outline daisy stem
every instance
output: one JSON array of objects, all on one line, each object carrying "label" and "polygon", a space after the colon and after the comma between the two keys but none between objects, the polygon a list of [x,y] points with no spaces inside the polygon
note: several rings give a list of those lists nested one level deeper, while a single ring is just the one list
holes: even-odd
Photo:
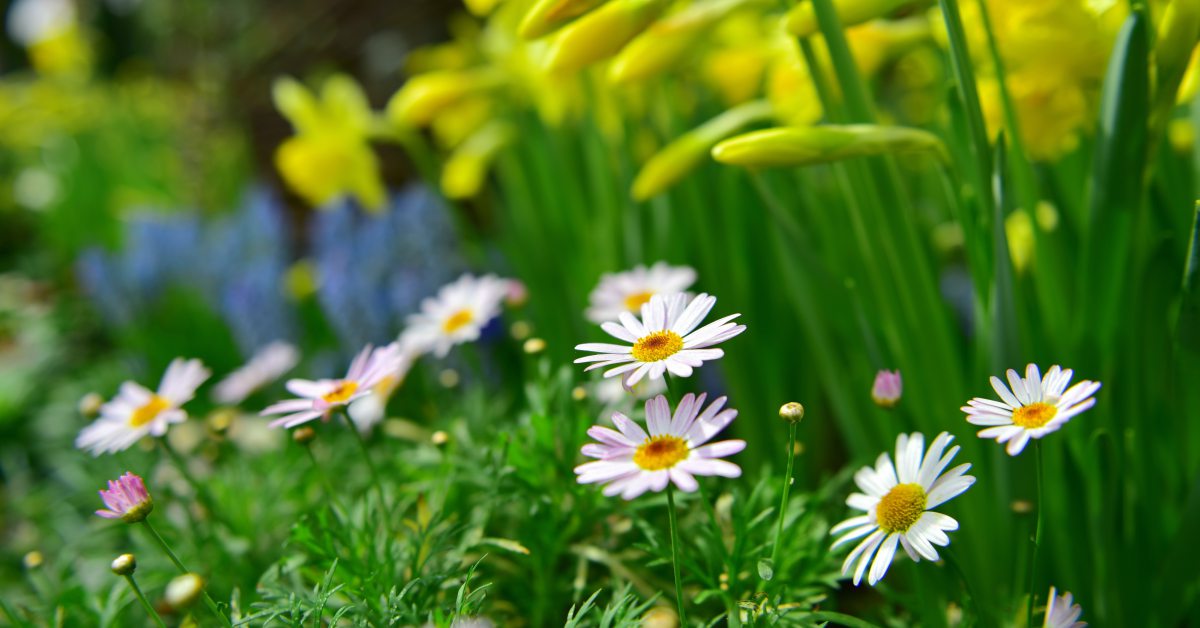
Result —
[{"label": "daisy stem", "polygon": [[771,557],[772,570],[779,571],[779,556],[780,546],[793,475],[795,451],[795,445],[798,423],[792,422],[789,427],[789,436],[787,452],[787,462],[777,526]]},{"label": "daisy stem", "polygon": [[687,625],[684,604],[681,575],[678,525],[674,500],[674,489],[672,483],[668,481],[667,488],[668,509],[673,570],[678,612],[679,626],[683,627]]},{"label": "daisy stem", "polygon": [[[190,573],[170,547],[165,540],[147,518],[141,521],[171,561],[181,573],[185,574]],[[216,615],[223,621],[224,625],[231,626],[231,622],[219,609],[217,605],[205,589],[203,593],[206,604],[215,615]]]},{"label": "daisy stem", "polygon": [[147,599],[136,582],[132,574],[127,574],[123,576],[125,578],[149,616],[153,619],[156,625],[162,628],[166,628],[166,625],[157,612]]},{"label": "daisy stem", "polygon": [[380,475],[374,463],[365,439],[356,426],[346,413],[342,411],[341,415],[358,443],[363,453],[364,459],[368,467],[380,501],[381,508],[390,513],[387,504]]},{"label": "daisy stem", "polygon": [[1029,594],[1027,608],[1027,625],[1032,626],[1032,619],[1033,615],[1035,578],[1038,550],[1041,543],[1043,524],[1043,511],[1044,507],[1043,494],[1043,461],[1042,448],[1040,440],[1034,441],[1036,467],[1037,505],[1036,524],[1030,561],[1028,581]]}]

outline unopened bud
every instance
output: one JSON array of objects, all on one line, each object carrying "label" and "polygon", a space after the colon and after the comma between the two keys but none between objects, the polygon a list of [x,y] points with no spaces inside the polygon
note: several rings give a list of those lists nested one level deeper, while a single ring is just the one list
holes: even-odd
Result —
[{"label": "unopened bud", "polygon": [[901,375],[899,371],[892,371],[882,370],[877,373],[871,392],[872,400],[879,406],[883,408],[892,408],[896,406],[902,395],[903,388]]},{"label": "unopened bud", "polygon": [[797,402],[789,402],[780,407],[779,415],[782,419],[791,423],[798,423],[803,419],[805,411],[803,405]]},{"label": "unopened bud", "polygon": [[186,573],[173,579],[168,583],[164,595],[165,602],[173,609],[184,609],[195,603],[203,592],[205,582],[199,575],[192,573]]},{"label": "unopened bud", "polygon": [[576,401],[584,401],[587,397],[587,390],[582,386],[578,386],[573,389],[571,394],[573,399]]},{"label": "unopened bud", "polygon": [[92,418],[98,415],[101,407],[105,401],[103,397],[97,393],[93,392],[89,392],[82,397],[78,403],[78,410],[85,418]]},{"label": "unopened bud", "polygon": [[443,369],[438,376],[438,380],[441,385],[446,388],[454,388],[460,383],[460,377],[457,371],[453,369]]},{"label": "unopened bud", "polygon": [[545,350],[546,346],[545,340],[539,337],[533,337],[526,340],[523,346],[524,352],[528,354],[533,355],[540,353]]},{"label": "unopened bud", "polygon": [[35,550],[27,553],[23,558],[23,564],[25,568],[31,570],[36,569],[44,563],[44,555],[39,551]]},{"label": "unopened bud", "polygon": [[137,565],[135,555],[127,553],[119,556],[112,561],[111,565],[111,569],[114,574],[121,576],[126,576],[134,573]]},{"label": "unopened bud", "polygon": [[316,438],[316,432],[312,427],[304,426],[293,431],[292,436],[294,441],[305,446]]},{"label": "unopened bud", "polygon": [[433,433],[430,438],[432,444],[436,446],[442,446],[449,442],[449,434],[441,429]]}]

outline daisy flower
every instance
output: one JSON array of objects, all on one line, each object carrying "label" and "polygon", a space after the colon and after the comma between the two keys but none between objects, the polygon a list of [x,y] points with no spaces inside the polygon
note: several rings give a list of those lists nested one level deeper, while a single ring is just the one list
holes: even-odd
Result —
[{"label": "daisy flower", "polygon": [[874,467],[863,467],[853,477],[862,493],[851,493],[846,502],[850,507],[867,513],[844,520],[829,531],[834,535],[845,532],[831,547],[836,548],[850,541],[866,536],[845,559],[842,569],[843,576],[848,576],[853,568],[853,582],[858,585],[869,568],[868,583],[873,586],[884,576],[892,561],[899,544],[916,563],[922,558],[932,561],[940,559],[934,547],[950,544],[946,532],[958,529],[958,522],[951,517],[931,510],[962,493],[975,482],[975,478],[965,474],[971,464],[963,464],[943,473],[959,449],[958,445],[945,450],[954,437],[943,431],[935,439],[926,453],[922,433],[902,434],[897,437],[895,466],[886,452],[879,456]]},{"label": "daisy flower", "polygon": [[95,511],[98,516],[110,519],[121,519],[128,523],[135,523],[144,520],[153,509],[153,501],[146,488],[142,478],[131,472],[127,472],[116,480],[109,480],[108,485],[108,490],[100,490],[99,494],[107,509]]},{"label": "daisy flower", "polygon": [[368,345],[353,360],[346,376],[341,379],[326,379],[318,380],[292,379],[286,383],[287,390],[300,397],[275,403],[262,411],[262,415],[284,414],[270,423],[271,427],[291,428],[321,417],[327,418],[331,412],[371,393],[374,386],[378,385],[384,378],[397,371],[403,358],[401,348],[396,342],[376,349]]},{"label": "daisy flower", "polygon": [[585,370],[615,366],[604,373],[605,378],[627,373],[624,385],[631,387],[647,375],[652,379],[660,379],[666,371],[678,377],[687,377],[705,361],[723,357],[723,350],[711,347],[745,331],[745,326],[732,323],[740,314],[733,314],[696,329],[716,303],[716,298],[702,293],[689,302],[687,295],[678,293],[669,296],[655,295],[642,306],[642,316],[640,320],[627,312],[620,313],[620,323],[605,322],[600,325],[609,334],[632,345],[588,343],[578,345],[576,349],[597,354],[576,359],[574,363],[591,363]]},{"label": "daisy flower", "polygon": [[477,340],[483,327],[500,313],[501,305],[510,292],[510,282],[492,275],[477,278],[467,273],[453,283],[443,286],[435,297],[427,298],[422,301],[419,312],[408,317],[408,326],[401,339],[405,345],[414,347],[422,352],[431,351],[439,358],[444,357],[454,345]]},{"label": "daisy flower", "polygon": [[292,344],[276,340],[257,351],[246,364],[232,372],[214,387],[213,397],[219,404],[238,405],[254,392],[276,380],[295,366],[299,360],[299,352]]},{"label": "daisy flower", "polygon": [[392,395],[403,383],[417,356],[416,352],[409,347],[399,345],[398,359],[392,371],[385,374],[370,390],[368,394],[350,403],[348,410],[348,414],[358,430],[364,434],[385,417],[387,405]]},{"label": "daisy flower", "polygon": [[94,455],[125,450],[147,435],[162,437],[170,425],[183,422],[188,416],[181,406],[193,398],[196,390],[212,374],[200,360],[176,358],[167,368],[155,393],[135,382],[127,381],[122,384],[116,397],[100,407],[100,418],[82,430],[75,442],[76,448],[88,450]]},{"label": "daisy flower", "polygon": [[1044,619],[1043,628],[1082,628],[1087,626],[1086,622],[1078,621],[1082,611],[1080,605],[1073,603],[1072,593],[1066,592],[1060,596],[1056,595],[1056,589],[1052,586],[1050,590]]},{"label": "daisy flower", "polygon": [[696,281],[696,270],[686,266],[671,266],[661,261],[648,268],[641,264],[629,271],[603,275],[599,283],[589,296],[590,306],[586,313],[588,320],[597,323],[618,320],[622,312],[637,314],[646,303],[656,294],[669,295],[686,291]]},{"label": "daisy flower", "polygon": [[1093,396],[1100,387],[1101,383],[1084,380],[1066,389],[1074,372],[1070,369],[1062,369],[1057,365],[1052,366],[1043,379],[1036,364],[1028,364],[1025,378],[1021,378],[1015,370],[1009,369],[1006,374],[1012,390],[997,377],[992,376],[990,382],[1002,401],[980,398],[971,399],[962,409],[967,415],[967,420],[970,424],[988,427],[978,432],[980,438],[995,438],[998,443],[1007,443],[1007,454],[1014,456],[1020,453],[1031,438],[1039,439],[1052,432],[1056,431],[1076,415],[1092,407],[1096,401]]},{"label": "daisy flower", "polygon": [[737,410],[725,409],[726,397],[720,397],[701,412],[706,396],[689,393],[683,397],[673,416],[665,396],[659,395],[645,403],[647,431],[622,413],[614,412],[612,418],[617,430],[597,425],[590,428],[587,433],[599,442],[583,445],[582,454],[597,459],[574,468],[579,484],[606,483],[603,493],[608,496],[619,494],[628,501],[649,490],[657,492],[665,489],[669,480],[684,492],[693,492],[699,487],[695,475],[707,476],[740,477],[741,467],[720,458],[738,453],[746,447],[745,440],[731,440],[709,443],[712,438],[732,422],[737,415]]}]

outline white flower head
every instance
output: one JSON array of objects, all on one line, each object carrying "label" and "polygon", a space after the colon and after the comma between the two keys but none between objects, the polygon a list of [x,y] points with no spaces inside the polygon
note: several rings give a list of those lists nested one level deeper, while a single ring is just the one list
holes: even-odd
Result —
[{"label": "white flower head", "polygon": [[1044,619],[1043,628],[1083,628],[1087,626],[1086,622],[1078,621],[1082,613],[1081,605],[1073,604],[1073,598],[1071,592],[1065,592],[1060,596],[1056,595],[1056,589],[1052,586],[1050,590]]},{"label": "white flower head", "polygon": [[171,425],[185,421],[188,414],[180,407],[193,398],[196,390],[212,374],[199,359],[176,358],[169,364],[155,393],[131,380],[122,384],[116,397],[100,407],[100,417],[81,431],[75,442],[75,446],[97,455],[125,450],[147,435],[161,438]]},{"label": "white flower head", "polygon": [[273,382],[293,368],[299,361],[299,351],[292,344],[282,341],[275,341],[259,349],[246,364],[230,373],[213,388],[213,399],[221,404],[235,405],[240,403],[256,391]]},{"label": "white flower head", "polygon": [[606,483],[603,493],[608,496],[619,495],[628,500],[648,491],[663,491],[669,481],[685,492],[694,492],[698,487],[695,475],[707,476],[740,477],[741,468],[721,458],[739,453],[747,446],[743,440],[708,442],[736,418],[737,410],[725,409],[726,397],[720,397],[704,409],[705,395],[696,396],[690,393],[683,397],[673,415],[665,396],[659,395],[645,403],[647,429],[643,430],[638,424],[619,412],[611,416],[617,430],[597,425],[590,428],[587,433],[599,442],[583,445],[582,454],[597,460],[575,467],[578,483]]},{"label": "white flower head", "polygon": [[993,438],[1000,443],[1007,443],[1007,454],[1014,456],[1022,451],[1031,438],[1039,439],[1063,426],[1072,418],[1096,404],[1093,395],[1100,389],[1101,383],[1084,380],[1066,389],[1074,372],[1070,369],[1062,369],[1057,365],[1052,366],[1043,379],[1036,364],[1028,364],[1025,378],[1021,378],[1015,370],[1009,369],[1007,375],[1011,390],[997,377],[991,376],[991,384],[1002,401],[976,397],[961,408],[967,415],[967,421],[972,424],[987,427],[977,433],[980,438]]},{"label": "white flower head", "polygon": [[422,352],[431,351],[439,358],[446,356],[451,348],[455,345],[477,340],[483,327],[500,313],[502,305],[510,289],[510,281],[489,274],[478,278],[466,273],[455,281],[442,287],[435,297],[425,298],[420,305],[420,312],[408,317],[408,328],[404,331],[401,340],[406,346],[411,346]]},{"label": "white flower head", "polygon": [[395,342],[383,347],[374,348],[368,344],[354,359],[345,377],[341,379],[326,379],[318,380],[292,379],[286,383],[287,390],[300,397],[275,403],[262,411],[262,415],[284,415],[272,421],[270,427],[291,428],[321,417],[328,417],[329,413],[371,393],[373,388],[385,378],[398,370],[403,357],[403,352],[399,344]]},{"label": "white flower head", "polygon": [[622,311],[637,315],[643,306],[656,294],[667,295],[684,292],[696,281],[696,270],[686,266],[672,266],[660,261],[649,267],[639,265],[629,271],[602,275],[599,283],[589,296],[590,305],[586,314],[589,320],[596,323],[618,320]]},{"label": "white flower head", "polygon": [[399,350],[394,370],[386,374],[371,388],[368,394],[353,401],[348,407],[348,414],[360,432],[365,433],[385,418],[388,403],[396,390],[402,385],[418,354],[414,349],[401,343],[397,345]]},{"label": "white flower head", "polygon": [[645,377],[660,379],[667,371],[678,377],[687,377],[705,361],[717,359],[723,356],[723,350],[711,347],[744,332],[745,326],[730,322],[741,314],[733,314],[696,329],[716,303],[716,298],[705,294],[698,295],[689,302],[686,294],[655,295],[642,306],[642,316],[640,320],[627,312],[620,313],[620,322],[605,322],[600,325],[609,334],[630,344],[588,343],[577,345],[576,349],[597,354],[576,359],[574,363],[591,363],[585,370],[613,367],[604,373],[605,378],[625,374],[625,385],[630,388]]},{"label": "white flower head", "polygon": [[917,563],[923,558],[932,561],[940,559],[934,546],[946,546],[950,543],[946,532],[956,530],[959,524],[954,518],[931,510],[966,491],[975,481],[974,476],[965,475],[971,464],[963,464],[943,473],[959,450],[958,446],[945,450],[954,437],[942,431],[925,452],[923,434],[901,434],[897,437],[895,466],[886,452],[879,456],[874,467],[863,467],[853,476],[861,493],[852,493],[845,502],[852,508],[866,513],[841,522],[829,531],[834,535],[845,532],[831,547],[836,548],[850,541],[866,536],[845,559],[842,569],[843,576],[849,576],[852,569],[855,586],[867,575],[869,584],[873,586],[885,575],[899,545]]}]

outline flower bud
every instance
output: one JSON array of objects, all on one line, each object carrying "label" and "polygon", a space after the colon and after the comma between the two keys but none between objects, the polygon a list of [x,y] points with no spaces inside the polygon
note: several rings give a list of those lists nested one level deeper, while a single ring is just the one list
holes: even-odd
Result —
[{"label": "flower bud", "polygon": [[133,554],[126,553],[119,556],[112,561],[111,565],[111,569],[114,574],[121,576],[125,576],[133,574],[137,565],[136,560]]},{"label": "flower bud", "polygon": [[893,408],[901,398],[903,388],[901,375],[899,371],[880,370],[877,374],[871,392],[872,398],[877,405],[883,408]]},{"label": "flower bud", "polygon": [[25,554],[22,561],[25,568],[31,570],[39,568],[44,562],[44,556],[40,551],[34,550]]},{"label": "flower bud", "polygon": [[469,96],[492,88],[499,84],[499,80],[491,71],[477,70],[446,70],[425,73],[412,77],[396,92],[387,105],[386,112],[388,119],[394,124],[401,127],[420,127],[428,125],[445,109],[460,102]]},{"label": "flower bud", "polygon": [[87,418],[93,418],[98,415],[101,407],[105,401],[103,397],[97,393],[93,392],[89,392],[82,397],[78,403],[78,409],[81,415]]},{"label": "flower bud", "polygon": [[205,582],[199,575],[192,573],[187,573],[176,577],[169,582],[164,593],[164,599],[169,606],[174,609],[184,609],[195,603],[203,593]]},{"label": "flower bud", "polygon": [[728,164],[752,167],[775,166],[800,166],[824,163],[855,157],[888,154],[930,152],[944,161],[948,159],[944,145],[935,135],[919,129],[877,125],[857,124],[853,125],[827,125],[807,127],[784,127],[751,132],[721,142],[713,148],[712,155],[717,161]]},{"label": "flower bud", "polygon": [[533,355],[540,353],[545,350],[546,346],[545,340],[539,337],[535,337],[527,339],[523,345],[523,349],[526,354]]},{"label": "flower bud", "polygon": [[651,23],[668,4],[668,0],[612,0],[567,25],[560,31],[551,45],[546,60],[546,69],[556,73],[570,73],[609,57],[616,53]]},{"label": "flower bud", "polygon": [[780,407],[779,414],[782,419],[793,424],[798,423],[803,419],[805,411],[803,405],[797,402],[789,402]]},{"label": "flower bud", "polygon": [[295,429],[292,433],[292,437],[295,442],[302,445],[307,445],[316,438],[316,432],[312,427],[306,426]]}]

